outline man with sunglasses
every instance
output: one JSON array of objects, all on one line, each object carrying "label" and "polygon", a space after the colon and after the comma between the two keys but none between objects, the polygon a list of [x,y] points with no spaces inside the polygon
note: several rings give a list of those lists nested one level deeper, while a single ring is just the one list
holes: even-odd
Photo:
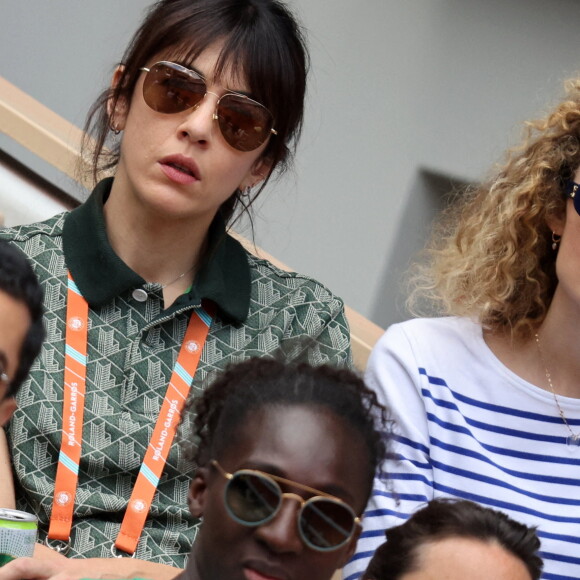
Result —
[{"label": "man with sunglasses", "polygon": [[[190,420],[194,421],[194,434],[188,444],[190,458],[198,466],[189,490],[189,509],[195,517],[203,517],[186,568],[175,580],[328,580],[352,556],[361,528],[361,518],[371,490],[373,475],[387,453],[391,435],[385,410],[359,376],[350,371],[325,365],[291,364],[268,358],[253,358],[227,368],[192,404]],[[62,580],[86,578],[88,572],[70,561],[65,564],[20,558],[0,570],[0,580]]]}]

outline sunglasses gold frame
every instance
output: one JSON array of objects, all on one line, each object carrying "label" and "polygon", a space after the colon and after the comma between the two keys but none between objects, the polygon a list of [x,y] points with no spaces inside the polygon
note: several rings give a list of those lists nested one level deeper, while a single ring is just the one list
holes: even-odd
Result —
[{"label": "sunglasses gold frame", "polygon": [[[269,130],[269,134],[278,135],[277,131],[273,128],[274,119],[270,110],[262,104],[246,95],[235,91],[227,91],[221,96],[211,91],[207,90],[207,82],[203,75],[196,71],[170,61],[157,61],[149,67],[142,67],[138,70],[151,74],[154,67],[161,65],[170,69],[184,74],[197,81],[202,81],[205,85],[205,92],[196,104],[174,112],[167,113],[154,108],[148,102],[144,96],[145,101],[152,109],[165,114],[177,114],[191,109],[195,110],[208,94],[217,97],[215,109],[212,116],[213,120],[219,121],[219,117],[217,113],[220,103],[226,96],[234,96],[242,99],[265,110],[268,114],[271,120],[272,126]],[[267,140],[266,136],[262,142],[251,150],[257,148]],[[225,135],[224,136],[229,145],[237,149],[237,147],[228,141]],[[224,134],[222,130],[220,125],[220,131]],[[238,150],[246,151],[243,148]]]},{"label": "sunglasses gold frame", "polygon": [[[232,473],[228,472],[221,466],[217,460],[213,459],[210,462],[226,480],[231,481],[238,474],[251,474],[279,483],[300,489],[314,495],[310,499],[305,499],[297,494],[289,492],[283,492],[277,484],[277,486],[280,491],[280,499],[294,499],[300,503],[300,509],[298,513],[298,519],[305,505],[314,503],[320,499],[328,499],[343,507],[352,514],[353,520],[352,532],[338,545],[326,548],[312,543],[304,536],[300,525],[298,526],[300,533],[300,537],[305,544],[314,550],[324,552],[337,550],[350,541],[354,535],[356,526],[362,527],[362,521],[361,517],[357,516],[352,507],[341,499],[333,495],[285,478],[258,470],[250,469],[242,469]],[[231,517],[243,525],[251,527],[256,527],[264,524],[270,521],[278,513],[279,507],[268,518],[254,523],[245,521],[230,513]],[[226,505],[229,513],[231,510],[226,501]]]}]

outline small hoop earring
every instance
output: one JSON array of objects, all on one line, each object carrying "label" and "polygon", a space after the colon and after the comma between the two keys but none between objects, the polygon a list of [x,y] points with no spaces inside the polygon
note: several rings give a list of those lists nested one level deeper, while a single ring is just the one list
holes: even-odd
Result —
[{"label": "small hoop earring", "polygon": [[252,189],[252,188],[253,187],[249,186],[244,187],[246,188],[240,189],[240,195],[243,197],[250,197]]},{"label": "small hoop earring", "polygon": [[554,232],[552,232],[552,246],[551,246],[553,251],[556,251],[561,240],[561,235],[557,234]]},{"label": "small hoop earring", "polygon": [[121,131],[116,125],[112,125],[111,124],[110,129],[114,134],[114,135],[118,135],[122,132]]}]

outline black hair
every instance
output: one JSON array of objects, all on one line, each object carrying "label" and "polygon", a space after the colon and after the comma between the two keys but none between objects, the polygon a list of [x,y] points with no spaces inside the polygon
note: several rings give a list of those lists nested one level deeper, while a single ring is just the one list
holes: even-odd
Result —
[{"label": "black hair", "polygon": [[314,366],[307,363],[290,363],[268,358],[252,358],[243,362],[231,365],[206,389],[203,395],[192,400],[191,405],[195,413],[194,430],[198,443],[192,453],[194,461],[200,466],[206,465],[211,458],[216,457],[231,444],[236,432],[250,413],[266,406],[314,406],[328,410],[345,421],[360,435],[368,452],[369,461],[367,477],[368,485],[367,496],[371,490],[373,477],[378,466],[386,457],[390,432],[390,422],[385,409],[378,401],[375,393],[366,387],[361,377],[349,370],[332,367],[328,365]]},{"label": "black hair", "polygon": [[94,135],[85,139],[83,149],[92,149],[93,176],[96,181],[99,171],[115,168],[119,160],[120,146],[118,141],[105,148],[112,122],[107,109],[108,102],[114,107],[120,101],[130,104],[141,70],[154,57],[173,58],[187,65],[216,41],[224,42],[215,73],[218,80],[226,67],[245,79],[254,98],[272,112],[277,135],[271,137],[263,154],[270,164],[270,170],[259,190],[250,198],[242,196],[242,192],[237,189],[223,205],[220,211],[226,223],[230,221],[238,207],[247,210],[260,193],[275,168],[283,170],[301,132],[309,59],[301,28],[287,6],[279,0],[160,0],[151,6],[144,20],[128,45],[122,60],[123,70],[117,86],[102,93],[92,107],[85,125],[85,133]]},{"label": "black hair", "polygon": [[4,292],[13,298],[23,303],[29,311],[31,322],[20,350],[18,366],[13,378],[11,379],[6,396],[14,396],[21,384],[27,376],[30,369],[41,348],[45,335],[43,323],[43,292],[36,276],[30,264],[25,256],[18,248],[0,240],[0,291]]},{"label": "black hair", "polygon": [[475,539],[490,543],[495,542],[522,561],[533,580],[539,580],[544,563],[538,554],[540,544],[535,529],[509,518],[505,513],[484,507],[471,501],[448,498],[440,498],[431,501],[427,506],[414,513],[404,524],[385,530],[387,541],[377,549],[362,579],[367,580],[397,580],[407,573],[415,571],[419,564],[419,555],[423,546],[437,541],[455,537]]}]

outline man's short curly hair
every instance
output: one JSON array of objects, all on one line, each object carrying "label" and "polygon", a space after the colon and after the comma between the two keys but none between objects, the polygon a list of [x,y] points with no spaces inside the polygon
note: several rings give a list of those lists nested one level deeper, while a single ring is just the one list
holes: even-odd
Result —
[{"label": "man's short curly hair", "polygon": [[252,358],[242,362],[231,365],[199,396],[190,401],[190,407],[195,414],[194,431],[197,442],[192,451],[192,458],[199,466],[204,465],[213,457],[219,456],[220,452],[231,444],[236,432],[251,412],[267,406],[308,406],[325,408],[344,420],[360,435],[368,451],[369,460],[368,477],[368,492],[370,493],[373,477],[380,462],[385,458],[390,431],[390,423],[385,409],[378,401],[375,393],[366,387],[362,378],[350,370],[337,368],[326,365],[315,366],[305,363],[290,363],[270,358]]}]

